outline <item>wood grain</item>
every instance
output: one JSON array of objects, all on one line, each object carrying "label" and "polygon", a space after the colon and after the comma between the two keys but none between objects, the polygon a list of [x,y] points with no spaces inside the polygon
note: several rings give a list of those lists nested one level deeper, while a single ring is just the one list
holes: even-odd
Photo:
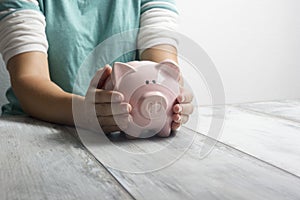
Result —
[{"label": "wood grain", "polygon": [[[258,105],[240,105],[221,107],[216,109],[225,109],[226,116],[222,134],[215,136],[219,141],[207,137],[212,117],[220,119],[219,115],[213,115],[212,108],[208,107],[196,109],[197,117],[193,116],[187,128],[182,128],[175,136],[168,138],[155,138],[140,140],[128,140],[121,134],[114,134],[104,141],[97,134],[86,131],[79,131],[72,128],[50,124],[27,118],[0,118],[1,149],[0,154],[0,199],[140,199],[250,199],[300,199],[300,149],[299,145],[300,137],[300,124],[297,120],[297,106],[300,102],[296,100],[286,100],[279,103],[255,103]],[[87,149],[80,144],[75,136],[77,132]],[[201,154],[205,148],[213,151],[205,156]],[[190,127],[198,132],[192,131]]]},{"label": "wood grain", "polygon": [[246,110],[253,111],[262,114],[266,114],[270,116],[276,117],[300,123],[300,100],[294,99],[296,100],[284,100],[278,101],[260,102],[256,103],[240,104],[235,106],[242,108]]},{"label": "wood grain", "polygon": [[[276,117],[269,114],[263,114],[246,110],[240,107],[226,106],[226,118],[222,133],[219,138],[220,141],[228,145],[266,162],[296,175],[300,178],[300,124],[294,120],[287,120],[286,118]],[[199,109],[200,121],[200,126],[198,127],[198,131],[207,135],[212,116],[212,108],[208,107]],[[288,106],[285,107],[292,107],[292,105]],[[255,107],[253,104],[253,110]]]},{"label": "wood grain", "polygon": [[[160,168],[153,168],[153,171],[142,173],[145,166],[156,166],[148,161],[152,160],[144,156],[139,156],[135,157],[129,155],[125,158],[132,167],[138,170],[136,173],[132,171],[128,172],[124,171],[122,167],[106,165],[106,157],[116,158],[117,165],[117,157],[122,164],[122,160],[120,152],[111,148],[111,144],[104,145],[99,152],[94,144],[89,144],[88,141],[97,141],[97,135],[80,136],[83,142],[100,162],[104,164],[126,189],[137,199],[241,199],[300,199],[300,179],[293,175],[237,150],[221,143],[209,139],[205,136],[194,132],[186,128],[182,128],[180,132],[177,133],[176,137],[165,139],[128,140],[122,139],[112,139],[113,144],[123,151],[141,155],[146,154],[159,164],[165,164],[164,160],[167,160],[174,155],[178,155],[183,152],[183,156],[175,158],[175,161]],[[212,152],[207,157],[201,157],[200,153],[205,144],[215,145]],[[152,153],[159,149],[170,148],[173,144],[172,151],[161,152],[159,157]],[[187,138],[194,138],[192,145],[187,147],[183,145],[190,143],[186,142]],[[173,145],[177,141],[183,141],[176,143],[182,145]]]},{"label": "wood grain", "polygon": [[0,133],[1,137],[0,144],[1,149],[0,154],[0,199],[10,200],[11,199],[133,199],[121,186],[108,172],[105,168],[96,161],[83,147],[74,136],[70,134],[65,127],[46,123],[28,118],[0,118]]}]

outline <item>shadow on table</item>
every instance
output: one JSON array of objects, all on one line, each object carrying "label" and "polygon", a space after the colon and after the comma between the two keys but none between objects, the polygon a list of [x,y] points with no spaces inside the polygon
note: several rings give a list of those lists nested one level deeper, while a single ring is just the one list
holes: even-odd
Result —
[{"label": "shadow on table", "polygon": [[112,142],[116,143],[132,141],[139,141],[137,140],[144,141],[154,141],[167,140],[168,138],[172,138],[176,136],[176,133],[174,132],[171,133],[169,137],[166,138],[157,136],[157,135],[147,138],[143,138],[129,139],[127,138],[125,133],[121,132],[113,132],[115,133],[108,134],[106,135],[108,139]]}]

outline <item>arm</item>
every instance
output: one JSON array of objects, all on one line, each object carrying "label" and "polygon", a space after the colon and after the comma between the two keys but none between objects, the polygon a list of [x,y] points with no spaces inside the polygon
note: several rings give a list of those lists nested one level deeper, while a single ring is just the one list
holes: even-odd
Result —
[{"label": "arm", "polygon": [[[141,60],[148,60],[156,62],[160,62],[166,59],[170,59],[178,63],[177,53],[178,35],[176,34],[178,25],[178,13],[176,10],[175,0],[167,1],[162,0],[160,1],[142,1],[141,9],[140,30],[138,40],[138,47],[140,51],[140,56]],[[190,114],[192,113],[193,109],[191,102],[193,98],[192,93],[187,90],[183,87],[183,80],[181,76],[179,82],[182,87],[180,88],[181,94],[177,99],[178,103],[174,105],[173,110],[173,117],[172,130],[175,130],[180,127],[181,124],[187,122]]]},{"label": "arm", "polygon": [[[47,55],[41,52],[27,52],[15,56],[8,61],[7,66],[10,75],[11,83],[14,92],[20,102],[22,107],[25,112],[32,116],[46,121],[69,125],[73,125],[72,108],[72,99],[73,95],[65,92],[50,80],[48,66]],[[82,97],[77,96],[75,97],[83,101]]]},{"label": "arm", "polygon": [[[80,96],[65,92],[61,88],[51,81],[48,70],[47,55],[40,52],[29,52],[16,55],[9,60],[7,66],[10,75],[12,87],[21,105],[25,112],[34,117],[45,121],[68,125],[74,125],[74,112],[78,114],[80,118],[76,120],[78,126],[92,130],[98,130],[98,127],[92,127],[90,122],[95,116],[91,114],[91,109],[95,110],[98,122],[102,125],[102,129],[106,133],[120,130],[117,124],[122,124],[126,126],[129,120],[130,105],[122,102],[123,100],[122,94],[114,91],[109,91],[97,89],[98,84],[103,84],[111,72],[111,68],[105,67],[99,70],[91,82],[91,84],[85,97]],[[114,107],[114,117],[113,115],[111,107],[111,102]],[[72,109],[74,101],[76,104],[76,110]],[[120,120],[118,123],[114,120]],[[125,107],[127,111],[123,108]]]},{"label": "arm", "polygon": [[6,0],[0,2],[0,51],[3,56],[5,62],[10,75],[12,88],[20,103],[24,111],[30,115],[48,121],[71,125],[72,123],[72,117],[70,103],[72,99],[72,95],[66,93],[62,90],[50,80],[47,58],[47,54],[48,44],[45,32],[46,23],[44,15],[40,11],[39,4],[37,0],[27,1],[23,1],[17,0],[13,2]]},{"label": "arm", "polygon": [[157,45],[145,50],[141,55],[141,60],[148,60],[159,63],[166,59],[170,59],[178,63],[177,54],[177,49],[174,47],[170,45],[164,44],[160,45]]}]

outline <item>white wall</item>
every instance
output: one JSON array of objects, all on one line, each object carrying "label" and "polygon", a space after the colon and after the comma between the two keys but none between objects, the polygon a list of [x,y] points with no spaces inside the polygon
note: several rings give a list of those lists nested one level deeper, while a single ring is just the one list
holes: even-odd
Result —
[{"label": "white wall", "polygon": [[[177,4],[181,15],[181,20],[180,29],[183,34],[195,40],[201,47],[205,49],[214,62],[220,74],[224,84],[227,103],[235,103],[281,99],[296,98],[300,98],[300,0],[177,0]],[[5,100],[4,96],[5,91],[8,86],[8,75],[0,58],[0,106]],[[202,84],[198,93],[200,104],[210,104],[210,98],[204,84]]]},{"label": "white wall", "polygon": [[[186,0],[177,0],[177,4],[181,17],[180,31],[185,35],[191,38],[203,48],[213,60],[220,74],[224,84],[227,103],[234,103],[258,101],[294,98],[300,98],[300,0]],[[209,103],[208,99],[203,93],[203,104]]]}]

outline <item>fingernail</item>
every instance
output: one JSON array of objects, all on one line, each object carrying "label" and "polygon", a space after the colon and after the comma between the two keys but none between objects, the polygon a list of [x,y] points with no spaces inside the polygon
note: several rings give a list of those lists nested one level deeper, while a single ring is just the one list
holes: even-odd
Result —
[{"label": "fingernail", "polygon": [[127,105],[128,109],[129,114],[130,113],[132,109],[131,105],[129,104]]},{"label": "fingernail", "polygon": [[130,109],[129,104],[128,106],[127,104],[123,106],[123,112],[127,112],[126,113],[130,111]]},{"label": "fingernail", "polygon": [[179,106],[178,112],[180,112],[178,113],[182,112],[182,106]]},{"label": "fingernail", "polygon": [[178,98],[179,103],[180,102],[184,102],[185,99],[183,95],[180,95]]},{"label": "fingernail", "polygon": [[181,122],[181,118],[180,115],[176,121],[176,123],[180,123]]}]

